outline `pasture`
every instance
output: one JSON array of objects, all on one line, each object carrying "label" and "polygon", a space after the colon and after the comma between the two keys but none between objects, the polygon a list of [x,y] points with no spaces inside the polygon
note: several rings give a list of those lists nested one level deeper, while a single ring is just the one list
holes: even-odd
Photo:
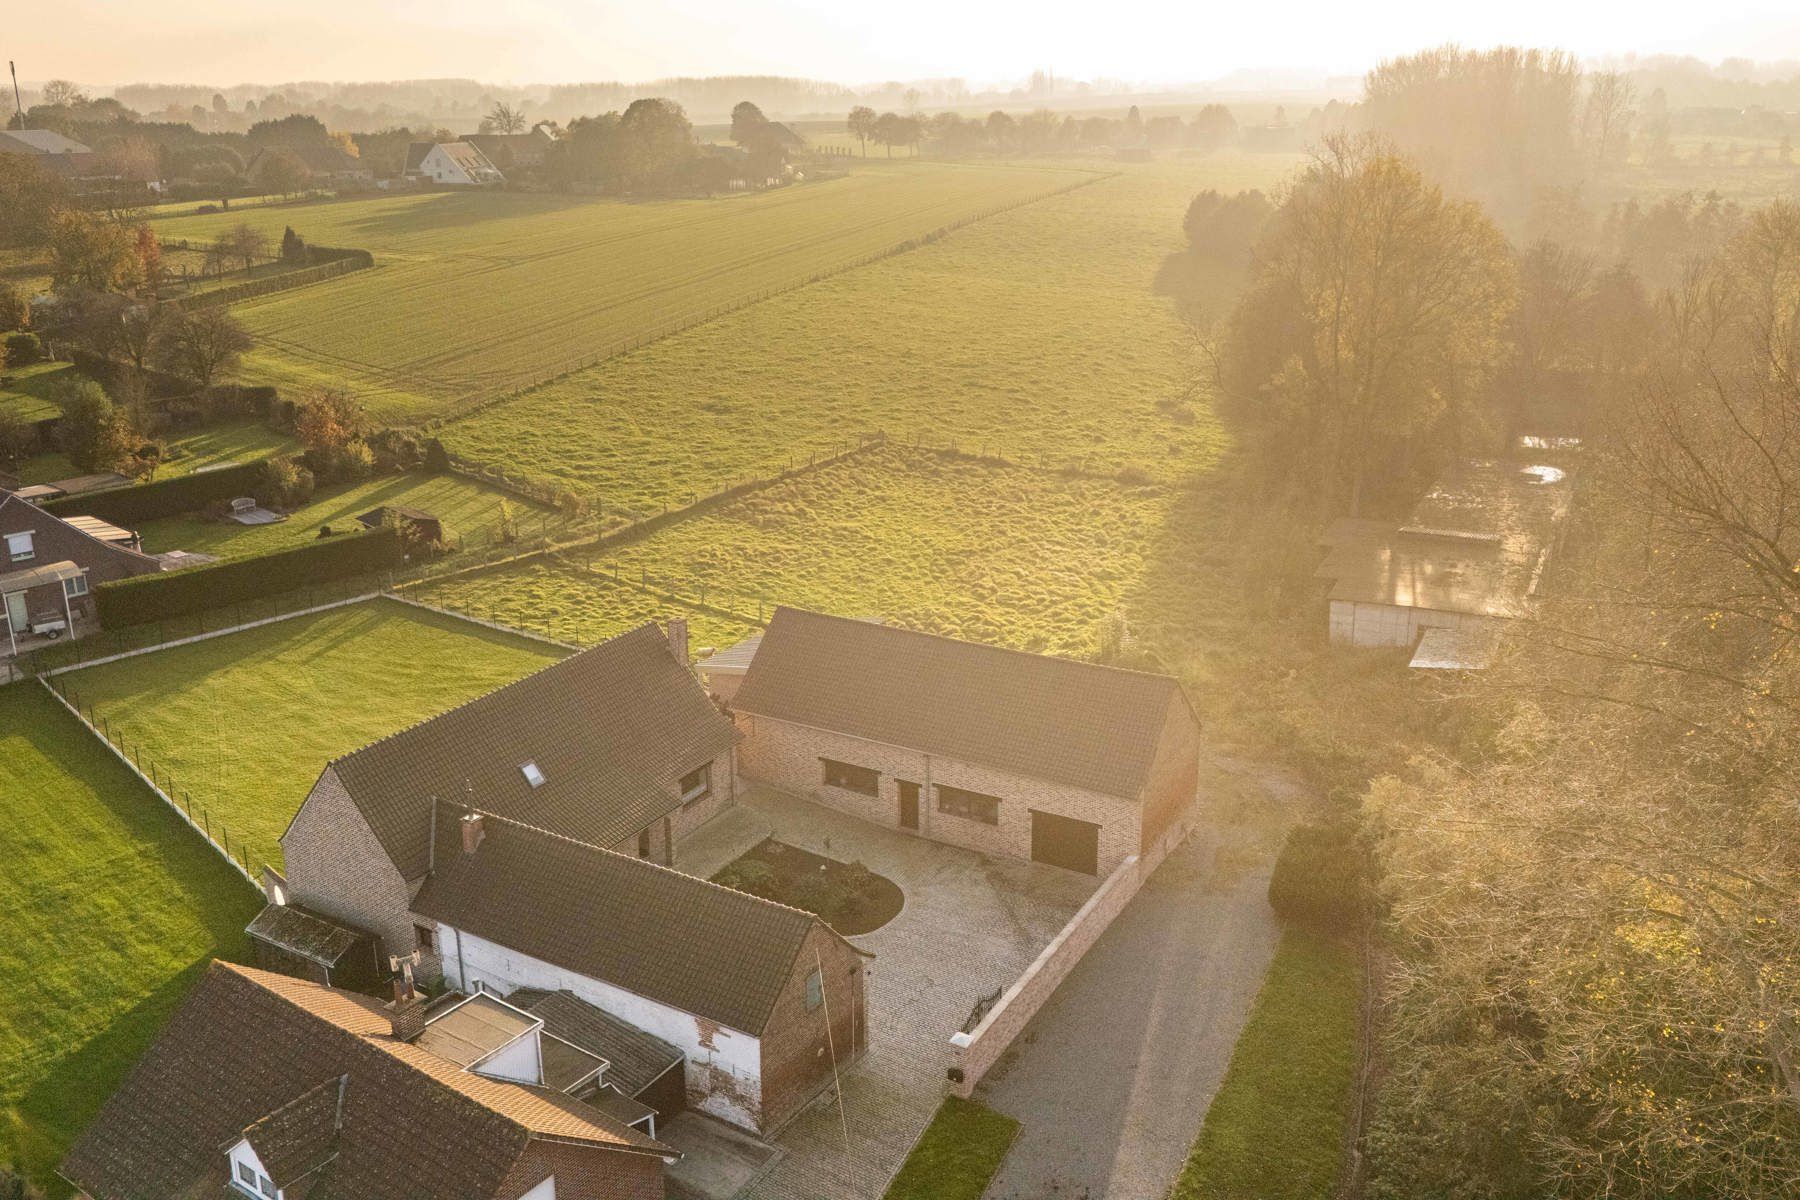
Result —
[{"label": "pasture", "polygon": [[69,363],[49,361],[22,367],[0,368],[0,415],[27,421],[36,421],[57,416],[60,410],[52,398],[54,390],[59,382],[80,378],[80,373]]},{"label": "pasture", "polygon": [[278,839],[326,761],[541,668],[564,656],[558,648],[386,600],[376,600],[103,664],[60,677],[84,706],[105,721],[115,741],[122,739],[190,797],[197,813],[203,806],[213,829],[227,828],[233,848],[247,844],[254,863],[282,862]]},{"label": "pasture", "polygon": [[[441,430],[445,444],[458,453],[592,493],[605,504],[649,511],[711,490],[728,477],[764,474],[794,458],[868,431],[955,439],[962,448],[1111,472],[1128,468],[1157,480],[1181,480],[1208,472],[1225,439],[1197,389],[1199,364],[1170,300],[1156,293],[1159,269],[1182,244],[1181,217],[1198,189],[1270,187],[1294,167],[1290,155],[1224,155],[1126,165],[1100,182],[980,221],[927,246],[757,304],[480,411]],[[1238,281],[1221,271],[1213,301],[1221,314]]]},{"label": "pasture", "polygon": [[241,368],[243,377],[297,391],[320,385],[347,385],[380,418],[394,420],[436,415],[473,399],[502,394],[653,335],[873,255],[967,217],[1090,178],[1092,172],[1066,167],[903,163],[862,168],[847,177],[752,194],[710,199],[643,203],[502,192],[442,192],[170,218],[154,222],[160,237],[205,241],[242,220],[278,239],[287,225],[315,244],[366,248],[376,255],[377,268],[323,284],[249,301],[235,308],[260,343]]},{"label": "pasture", "polygon": [[23,682],[0,689],[0,793],[8,802],[0,833],[0,973],[7,981],[7,1001],[0,1015],[0,1162],[17,1161],[38,1185],[58,1191],[51,1172],[212,957],[240,958],[246,950],[243,928],[260,906],[261,897],[137,780],[39,685]]}]

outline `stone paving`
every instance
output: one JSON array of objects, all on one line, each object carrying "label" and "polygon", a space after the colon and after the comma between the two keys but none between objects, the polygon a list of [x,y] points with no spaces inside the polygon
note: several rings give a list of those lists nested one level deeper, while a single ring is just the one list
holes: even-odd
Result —
[{"label": "stone paving", "polygon": [[986,857],[874,825],[768,789],[751,789],[735,807],[682,843],[677,868],[699,875],[716,869],[767,835],[841,861],[858,860],[898,884],[907,895],[904,910],[885,927],[852,940],[877,955],[869,970],[870,1049],[843,1077],[842,1104],[828,1096],[799,1115],[774,1139],[783,1157],[743,1193],[758,1200],[877,1200],[939,1104],[943,1093],[948,1037],[960,1027],[977,999],[1009,984],[1031,962],[1099,883],[1096,879],[1046,866]]}]

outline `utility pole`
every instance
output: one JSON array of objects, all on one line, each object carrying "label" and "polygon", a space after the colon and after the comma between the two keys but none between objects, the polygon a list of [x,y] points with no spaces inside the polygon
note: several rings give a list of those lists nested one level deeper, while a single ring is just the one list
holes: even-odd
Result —
[{"label": "utility pole", "polygon": [[17,78],[16,65],[15,61],[9,60],[9,68],[15,93],[15,105],[20,128],[24,128],[24,123],[22,109],[22,102]]}]

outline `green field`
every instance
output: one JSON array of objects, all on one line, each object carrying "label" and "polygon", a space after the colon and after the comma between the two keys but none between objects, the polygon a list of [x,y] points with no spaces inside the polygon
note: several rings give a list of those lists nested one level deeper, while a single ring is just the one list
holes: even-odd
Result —
[{"label": "green field", "polygon": [[[1098,183],[979,222],[930,245],[756,305],[479,412],[442,430],[445,443],[458,453],[593,492],[604,502],[650,511],[743,475],[758,475],[865,431],[955,439],[964,446],[1108,471],[1130,466],[1162,480],[1206,471],[1223,439],[1215,419],[1187,396],[1195,367],[1169,300],[1154,293],[1158,268],[1181,244],[1181,218],[1194,193],[1204,188],[1269,187],[1295,165],[1287,156],[1220,156],[1128,166]],[[1238,281],[1222,276],[1217,283],[1221,308]]]},{"label": "green field", "polygon": [[50,396],[57,382],[81,377],[72,364],[60,362],[43,362],[24,367],[0,368],[0,414],[10,414],[29,421],[35,421],[59,415],[60,410]]},{"label": "green field", "polygon": [[242,929],[261,904],[257,894],[34,682],[0,688],[0,796],[6,797],[6,818],[0,825],[0,975],[7,983],[0,1017],[0,1163],[17,1159],[42,1187],[53,1188],[52,1169],[131,1066],[211,957],[240,957],[246,949]]},{"label": "green field", "polygon": [[1337,1194],[1354,1066],[1359,985],[1356,957],[1347,949],[1300,932],[1286,932],[1188,1161],[1171,1194],[1171,1200],[1328,1200]]},{"label": "green field", "polygon": [[556,648],[389,601],[378,600],[121,660],[59,677],[83,706],[107,721],[108,728],[206,810],[215,831],[229,829],[233,847],[248,844],[253,861],[281,862],[278,838],[328,760],[534,671],[563,656]]},{"label": "green field", "polygon": [[283,522],[253,527],[197,514],[151,520],[136,526],[148,554],[180,549],[234,559],[289,548],[316,540],[324,526],[339,532],[361,529],[354,518],[381,505],[413,506],[438,516],[451,536],[484,537],[498,521],[503,497],[511,504],[521,533],[536,532],[541,521],[557,519],[543,510],[464,476],[413,472],[325,488]]},{"label": "green field", "polygon": [[155,223],[161,237],[205,240],[243,220],[277,238],[290,225],[312,243],[369,249],[378,267],[323,284],[246,302],[235,309],[260,342],[241,370],[245,378],[294,390],[325,384],[349,386],[381,418],[430,415],[458,402],[505,392],[612,351],[621,345],[848,264],[966,217],[1088,178],[1090,173],[1071,168],[905,164],[869,166],[846,178],[754,194],[706,200],[639,203],[504,192],[436,193],[172,218]]},{"label": "green field", "polygon": [[[187,474],[211,466],[252,461],[298,449],[295,441],[259,421],[244,419],[188,432],[174,432],[164,437],[167,456],[157,470],[156,478],[160,480]],[[62,453],[53,450],[36,455],[22,463],[17,472],[24,483],[42,483],[82,474]],[[55,415],[57,410],[52,404],[44,416]],[[65,363],[53,365],[71,370]]]},{"label": "green field", "polygon": [[[1108,480],[1070,479],[1035,470],[976,463],[888,447],[820,470],[670,526],[638,542],[578,558],[601,582],[616,570],[623,580],[649,578],[682,597],[697,600],[703,584],[710,604],[749,616],[780,602],[852,615],[881,615],[915,628],[1030,649],[1077,655],[1091,652],[1097,624],[1131,595],[1146,574],[1148,553],[1178,496],[1168,487],[1124,487]],[[532,627],[541,608],[573,596],[572,585],[534,565],[522,565],[435,586],[436,603],[459,609],[466,601],[491,606],[507,622]]]}]

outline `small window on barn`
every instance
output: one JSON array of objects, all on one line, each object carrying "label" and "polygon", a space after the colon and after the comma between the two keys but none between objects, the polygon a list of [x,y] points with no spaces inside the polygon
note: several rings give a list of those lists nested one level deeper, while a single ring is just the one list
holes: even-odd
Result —
[{"label": "small window on barn", "polygon": [[414,928],[416,949],[425,952],[434,952],[436,948],[435,927],[415,924]]},{"label": "small window on barn", "polygon": [[818,969],[806,976],[806,1005],[809,1010],[816,1009],[823,1003],[822,976]]},{"label": "small window on barn", "polygon": [[938,785],[936,789],[937,795],[937,807],[939,812],[994,825],[998,825],[999,798],[989,795],[957,788]]},{"label": "small window on barn", "polygon": [[4,535],[9,559],[14,562],[29,560],[35,556],[34,534],[30,531]]},{"label": "small window on barn", "polygon": [[532,788],[536,788],[543,785],[546,778],[534,760],[523,764],[520,768],[524,777]]},{"label": "small window on barn", "polygon": [[685,804],[697,803],[710,794],[710,761],[682,776],[678,783],[681,801]]},{"label": "small window on barn", "polygon": [[879,795],[879,773],[871,769],[828,759],[821,759],[824,785],[872,796]]}]

